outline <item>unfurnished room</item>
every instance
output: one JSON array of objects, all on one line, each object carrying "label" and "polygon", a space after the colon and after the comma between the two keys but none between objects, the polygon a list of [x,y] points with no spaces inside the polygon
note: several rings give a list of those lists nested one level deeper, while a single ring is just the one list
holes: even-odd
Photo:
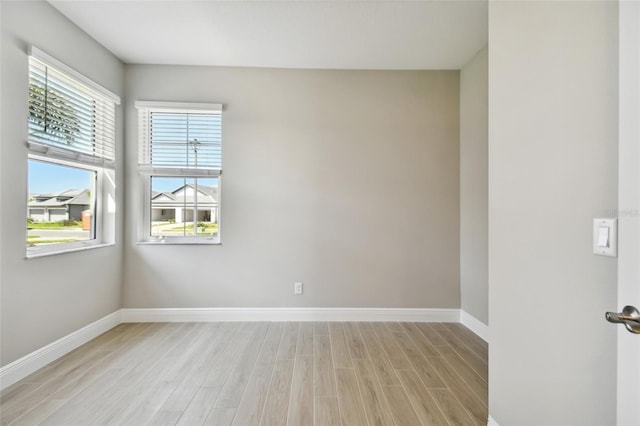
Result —
[{"label": "unfurnished room", "polygon": [[0,425],[428,426],[640,426],[640,52],[640,0],[517,1],[513,0],[0,0]]}]

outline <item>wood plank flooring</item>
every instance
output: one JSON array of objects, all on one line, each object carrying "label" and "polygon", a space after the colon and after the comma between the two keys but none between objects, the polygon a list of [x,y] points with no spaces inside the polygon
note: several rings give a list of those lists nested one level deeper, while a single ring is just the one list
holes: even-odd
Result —
[{"label": "wood plank flooring", "polygon": [[59,425],[66,426],[123,425],[310,426],[339,425],[348,426],[487,425],[487,344],[464,326],[452,323],[224,322],[220,323],[152,323],[122,324],[50,364],[0,393],[0,425]]}]

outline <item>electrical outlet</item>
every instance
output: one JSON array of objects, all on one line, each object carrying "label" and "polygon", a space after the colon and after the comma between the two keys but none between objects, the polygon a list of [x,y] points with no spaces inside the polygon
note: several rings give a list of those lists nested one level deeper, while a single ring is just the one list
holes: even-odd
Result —
[{"label": "electrical outlet", "polygon": [[303,291],[303,283],[301,282],[295,282],[294,285],[294,294],[297,295],[301,295]]}]

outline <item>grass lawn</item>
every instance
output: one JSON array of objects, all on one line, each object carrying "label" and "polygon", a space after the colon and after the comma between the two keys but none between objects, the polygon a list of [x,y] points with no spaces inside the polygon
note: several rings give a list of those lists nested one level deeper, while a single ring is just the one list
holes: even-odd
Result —
[{"label": "grass lawn", "polygon": [[[153,235],[162,236],[174,236],[179,235],[190,236],[194,236],[194,223],[188,223],[186,224],[179,224],[169,227],[157,229],[154,230]],[[200,222],[196,231],[199,236],[212,236],[218,234],[218,224],[205,222]],[[160,223],[154,223],[154,228]]]},{"label": "grass lawn", "polygon": [[27,245],[31,246],[43,244],[63,243],[67,243],[81,241],[78,239],[47,239],[35,240],[31,239],[27,241]]},{"label": "grass lawn", "polygon": [[83,227],[79,221],[74,224],[69,225],[65,225],[60,222],[34,222],[32,223],[27,223],[27,228],[32,229],[75,229]]},{"label": "grass lawn", "polygon": [[[201,233],[204,228],[205,233],[206,232],[212,232],[217,231],[218,227],[218,224],[212,223],[207,223],[203,226],[198,224],[198,229]],[[165,230],[168,231],[188,231],[193,230],[193,223],[188,223],[190,224],[179,225]]]}]

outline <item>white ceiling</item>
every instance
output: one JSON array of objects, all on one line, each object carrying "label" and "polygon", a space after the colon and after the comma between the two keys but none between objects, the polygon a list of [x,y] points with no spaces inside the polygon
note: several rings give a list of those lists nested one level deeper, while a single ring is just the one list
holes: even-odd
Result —
[{"label": "white ceiling", "polygon": [[346,0],[320,1],[298,0],[281,1],[159,0],[110,0],[106,1],[48,0],[58,10],[126,63],[237,66],[291,68],[346,69],[460,69],[487,41],[487,0],[402,1]]}]

